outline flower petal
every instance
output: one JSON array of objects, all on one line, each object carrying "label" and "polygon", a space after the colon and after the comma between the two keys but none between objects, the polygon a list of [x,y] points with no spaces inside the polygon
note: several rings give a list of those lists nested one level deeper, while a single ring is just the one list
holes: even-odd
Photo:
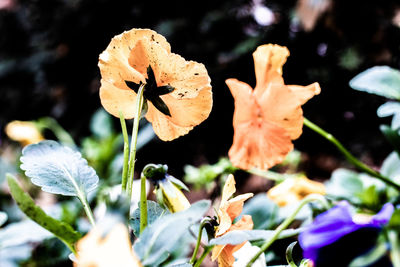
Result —
[{"label": "flower petal", "polygon": [[77,257],[77,262],[73,265],[76,267],[106,267],[110,266],[133,267],[140,267],[142,266],[133,252],[130,242],[128,232],[125,226],[120,224],[113,228],[106,238],[102,239],[100,231],[96,228],[92,230],[83,238],[77,243],[77,248],[78,252]]},{"label": "flower petal", "polygon": [[236,125],[242,122],[245,122],[257,117],[257,111],[258,105],[253,94],[253,89],[247,84],[236,79],[227,79],[226,82],[234,98],[235,103],[235,107],[233,119],[233,126],[236,127]]},{"label": "flower petal", "polygon": [[233,144],[228,153],[230,160],[234,166],[247,170],[255,167],[264,170],[266,170],[282,161],[293,148],[290,138],[286,130],[265,120],[256,119],[248,122],[239,124],[235,127],[234,132]]},{"label": "flower petal", "polygon": [[161,96],[162,100],[165,102],[169,109],[171,116],[167,117],[170,121],[176,125],[183,127],[187,127],[194,126],[198,125],[206,119],[207,119],[211,111],[213,101],[212,96],[211,87],[202,90],[195,98],[185,98],[179,99],[175,98],[170,94],[168,94]]},{"label": "flower petal", "polygon": [[186,135],[189,131],[193,129],[193,126],[180,126],[173,123],[169,118],[169,116],[165,115],[160,112],[148,101],[148,111],[146,115],[146,119],[151,123],[154,131],[159,138],[164,141],[170,141],[175,139],[180,136]]},{"label": "flower petal", "polygon": [[270,44],[259,46],[253,54],[254,64],[255,65],[256,83],[255,91],[256,95],[262,94],[267,87],[268,83],[272,83],[283,84],[284,82],[282,76],[282,67],[286,61],[286,60],[289,55],[289,50],[285,47],[283,47],[278,45]]},{"label": "flower petal", "polygon": [[136,104],[136,94],[133,90],[129,89],[121,89],[117,87],[110,82],[106,80],[102,79],[101,81],[100,96],[101,102],[104,108],[111,114],[119,118],[119,115],[120,110],[123,114],[125,119],[129,119],[133,118],[135,112]]},{"label": "flower petal", "polygon": [[143,42],[143,44],[149,63],[153,69],[158,86],[170,85],[176,89],[169,94],[177,99],[190,98],[196,97],[204,89],[211,90],[210,79],[206,69],[203,64],[192,61],[187,61],[179,55],[171,53],[164,49],[157,42]]},{"label": "flower petal", "polygon": [[317,83],[307,87],[296,86],[298,87],[291,87],[281,84],[270,84],[267,90],[260,96],[259,103],[263,110],[263,118],[285,129],[289,134],[291,139],[296,139],[301,135],[303,123],[303,112],[300,106],[303,104],[316,93],[319,93],[319,87]]},{"label": "flower petal", "polygon": [[244,201],[245,201],[250,198],[255,194],[251,193],[245,193],[247,194],[242,194],[237,196],[233,198],[228,201],[228,206],[226,210],[228,214],[232,221],[237,217],[239,216],[242,211],[244,203]]},{"label": "flower petal", "polygon": [[363,226],[353,222],[350,210],[350,205],[345,202],[341,202],[340,204],[317,216],[312,224],[307,227],[299,236],[299,242],[304,252],[304,257],[314,260],[316,259],[318,250],[319,249],[336,241],[345,235],[355,231]]},{"label": "flower petal", "polygon": [[[214,261],[217,257],[218,259],[218,266],[221,267],[221,266],[230,267],[232,266],[235,260],[233,256],[233,253],[240,249],[246,242],[241,243],[243,244],[235,245],[218,245],[213,248],[212,255],[211,259]],[[254,225],[252,219],[250,215],[243,215],[241,219],[233,225],[231,227],[228,231],[239,230],[249,230],[253,229]]]},{"label": "flower petal", "polygon": [[[102,78],[112,83],[118,87],[124,86],[124,81],[130,81],[138,84],[141,82],[145,82],[145,78],[144,73],[134,68],[130,63],[131,59],[139,50],[138,57],[142,57],[142,52],[140,52],[140,47],[136,46],[138,41],[143,40],[152,40],[168,52],[170,52],[170,46],[164,37],[149,29],[132,29],[114,37],[104,52],[99,55],[99,66]],[[136,47],[135,51],[131,50]]]}]

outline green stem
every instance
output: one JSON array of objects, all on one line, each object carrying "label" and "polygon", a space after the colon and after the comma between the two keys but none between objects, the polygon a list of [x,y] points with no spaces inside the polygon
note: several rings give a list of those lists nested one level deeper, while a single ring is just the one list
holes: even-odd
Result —
[{"label": "green stem", "polygon": [[137,136],[138,136],[139,123],[142,109],[144,100],[143,95],[145,84],[141,84],[138,90],[136,101],[136,108],[134,116],[134,123],[132,132],[131,143],[130,152],[129,163],[128,176],[127,189],[127,193],[130,199],[132,198],[132,187],[134,176],[134,172],[136,157]]},{"label": "green stem", "polygon": [[265,242],[257,253],[252,258],[247,264],[246,267],[251,267],[253,263],[257,260],[259,256],[267,250],[279,236],[281,232],[289,226],[293,221],[298,213],[303,207],[304,206],[310,202],[315,201],[319,201],[324,207],[324,208],[328,209],[330,208],[328,203],[325,198],[321,195],[315,194],[310,194],[301,201],[295,211],[282,222],[277,228],[274,232],[270,239]]},{"label": "green stem", "polygon": [[197,241],[195,248],[193,252],[192,257],[189,263],[193,265],[196,261],[196,257],[198,252],[199,247],[200,247],[202,235],[203,229],[206,224],[209,220],[203,220],[200,225],[198,234]]},{"label": "green stem", "polygon": [[148,220],[147,215],[147,203],[146,184],[146,178],[143,174],[141,177],[141,186],[140,205],[140,234],[143,232],[147,225]]},{"label": "green stem", "polygon": [[389,231],[388,232],[388,237],[391,247],[390,253],[392,262],[394,267],[400,267],[400,244],[397,231],[391,230]]},{"label": "green stem", "polygon": [[360,161],[349,152],[334,136],[322,129],[318,126],[308,120],[308,119],[304,118],[304,124],[312,130],[319,134],[337,147],[340,152],[345,156],[347,160],[360,170],[374,177],[375,177],[400,191],[400,185],[394,182],[389,178],[384,176],[380,173],[372,169],[368,166]]},{"label": "green stem", "polygon": [[206,247],[205,247],[203,252],[199,259],[196,262],[193,267],[199,267],[205,258],[208,254],[213,248],[215,246],[208,246]]},{"label": "green stem", "polygon": [[89,204],[85,196],[79,195],[78,196],[78,197],[82,204],[85,212],[89,220],[89,221],[93,227],[95,226],[95,222],[93,214]]},{"label": "green stem", "polygon": [[122,192],[126,191],[127,182],[128,178],[128,173],[129,153],[129,138],[127,133],[127,129],[123,113],[120,110],[120,120],[122,131],[124,143],[124,155],[122,177],[122,183],[121,181],[122,187]]}]

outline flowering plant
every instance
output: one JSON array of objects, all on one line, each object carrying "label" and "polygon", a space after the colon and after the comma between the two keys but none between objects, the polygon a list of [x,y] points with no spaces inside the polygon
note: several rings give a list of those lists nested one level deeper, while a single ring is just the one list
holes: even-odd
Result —
[{"label": "flowering plant", "polygon": [[[260,45],[253,53],[256,81],[255,89],[236,79],[230,78],[225,81],[232,94],[235,106],[233,117],[233,144],[226,156],[214,165],[186,167],[186,180],[194,184],[194,188],[206,185],[217,197],[189,202],[189,187],[169,173],[168,165],[147,163],[140,172],[135,172],[136,152],[145,142],[142,134],[149,126],[161,141],[170,141],[187,134],[209,117],[213,103],[210,78],[205,65],[184,58],[172,52],[170,45],[163,36],[150,29],[132,29],[114,37],[99,58],[101,78],[99,91],[101,104],[108,113],[119,118],[122,134],[115,133],[109,123],[109,131],[105,133],[102,126],[93,130],[94,137],[86,139],[79,148],[70,136],[55,122],[50,119],[33,122],[11,122],[6,129],[10,138],[23,143],[20,171],[6,174],[9,192],[22,212],[38,225],[28,225],[33,233],[21,241],[7,238],[24,226],[10,224],[0,230],[0,253],[31,242],[41,241],[53,236],[59,240],[65,254],[75,267],[138,266],[203,266],[207,257],[224,267],[237,266],[265,266],[271,262],[293,266],[370,266],[382,263],[400,267],[400,212],[399,208],[400,190],[399,126],[399,102],[388,103],[378,109],[380,116],[393,115],[392,125],[381,128],[395,150],[384,162],[380,171],[373,169],[356,158],[334,137],[304,117],[302,107],[310,99],[322,91],[317,81],[308,86],[286,85],[283,79],[283,66],[290,53],[286,47],[273,44]],[[298,171],[293,141],[302,135],[303,125],[330,141],[360,173],[345,169],[336,170],[329,181],[322,183],[307,178]],[[350,83],[353,88],[397,99],[389,79],[399,79],[399,71],[386,68],[373,68],[354,78]],[[235,196],[237,185],[232,173],[257,175],[274,182],[263,193],[243,192]],[[55,202],[67,199],[65,205],[46,209],[26,192],[34,185],[39,187]],[[113,120],[103,110],[94,117],[95,122]],[[59,141],[43,140],[44,129],[52,131]],[[133,119],[131,140],[129,142],[126,119]],[[342,243],[355,247],[351,251],[339,252]],[[0,212],[0,225],[8,219],[6,213]],[[143,116],[150,124],[140,127],[139,122]],[[285,260],[282,260],[282,247],[278,244],[284,244]],[[212,213],[211,205],[218,208]],[[363,237],[369,240],[362,244]]]}]

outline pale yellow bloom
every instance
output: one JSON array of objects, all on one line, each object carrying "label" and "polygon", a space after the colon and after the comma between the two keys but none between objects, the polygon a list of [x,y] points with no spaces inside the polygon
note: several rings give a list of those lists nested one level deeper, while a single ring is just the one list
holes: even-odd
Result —
[{"label": "pale yellow bloom", "polygon": [[159,184],[160,190],[162,190],[163,197],[163,201],[165,205],[172,213],[179,212],[188,209],[191,205],[187,198],[186,197],[183,193],[177,186],[166,179],[164,180],[166,181],[161,181]]},{"label": "pale yellow bloom", "polygon": [[281,183],[277,185],[272,188],[267,192],[267,196],[279,206],[287,206],[285,205],[296,203],[301,200],[308,195],[313,193],[325,195],[326,191],[324,184],[314,181],[308,179],[304,176],[300,176],[295,178],[289,178],[285,180]]},{"label": "pale yellow bloom", "polygon": [[39,141],[44,140],[44,138],[34,123],[29,121],[20,121],[16,120],[7,124],[5,128],[5,132],[10,139],[20,142],[23,146],[39,142]]},{"label": "pale yellow bloom", "polygon": [[97,228],[92,229],[88,234],[78,241],[77,246],[77,259],[73,266],[76,267],[143,267],[134,252],[131,245],[127,228],[122,224],[119,225],[115,226],[105,238],[102,238],[102,232]]}]

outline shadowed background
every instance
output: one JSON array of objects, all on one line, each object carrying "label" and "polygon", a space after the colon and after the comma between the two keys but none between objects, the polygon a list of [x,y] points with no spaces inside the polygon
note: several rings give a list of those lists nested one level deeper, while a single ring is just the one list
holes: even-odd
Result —
[{"label": "shadowed background", "polygon": [[[385,121],[376,116],[376,108],[386,100],[382,98],[353,90],[348,86],[348,81],[361,71],[376,65],[388,65],[399,70],[400,25],[398,1],[330,1],[326,0],[276,1],[199,1],[191,3],[184,1],[38,0],[0,0],[0,112],[1,142],[7,141],[3,131],[5,124],[12,120],[32,120],[45,116],[52,116],[72,135],[78,144],[89,132],[89,121],[94,112],[102,106],[98,95],[100,76],[98,66],[98,55],[105,49],[112,37],[132,28],[151,28],[164,35],[171,44],[172,52],[182,55],[186,60],[194,60],[205,64],[212,80],[214,104],[210,117],[187,135],[174,141],[165,143],[156,138],[138,152],[138,170],[149,162],[168,164],[172,173],[179,177],[185,164],[215,163],[221,156],[226,156],[233,139],[232,117],[234,107],[232,97],[224,81],[228,78],[237,78],[254,86],[255,80],[252,53],[259,44],[272,43],[287,46],[291,54],[282,72],[287,84],[306,85],[316,81],[321,84],[322,92],[303,107],[305,116],[336,136],[357,156],[373,166],[379,166],[382,160],[391,150],[377,127]],[[311,177],[329,177],[331,171],[341,164],[342,158],[332,146],[307,129],[294,146],[307,155],[305,168]],[[119,121],[115,119],[115,127],[119,130]]]}]

